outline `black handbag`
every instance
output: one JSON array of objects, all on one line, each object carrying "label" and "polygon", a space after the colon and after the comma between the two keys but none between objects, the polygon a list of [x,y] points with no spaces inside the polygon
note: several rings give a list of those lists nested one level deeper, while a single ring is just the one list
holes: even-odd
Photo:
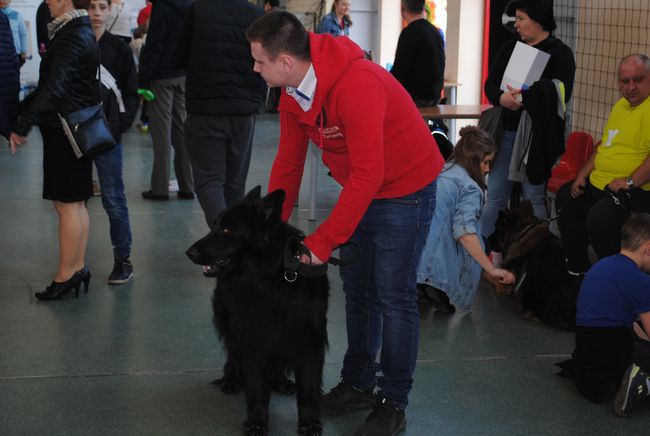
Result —
[{"label": "black handbag", "polygon": [[[69,141],[75,155],[79,160],[83,157],[93,157],[114,147],[116,143],[110,130],[103,109],[103,105],[101,101],[101,89],[99,89],[99,104],[81,109],[63,116],[58,114],[61,121],[64,132]],[[98,87],[101,87],[101,66],[98,69]]]}]

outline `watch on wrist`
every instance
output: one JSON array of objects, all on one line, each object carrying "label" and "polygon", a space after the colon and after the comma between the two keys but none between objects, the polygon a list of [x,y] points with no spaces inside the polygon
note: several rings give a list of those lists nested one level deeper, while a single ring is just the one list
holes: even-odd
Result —
[{"label": "watch on wrist", "polygon": [[634,186],[635,184],[633,179],[630,175],[625,181],[627,185],[630,189],[634,188]]}]

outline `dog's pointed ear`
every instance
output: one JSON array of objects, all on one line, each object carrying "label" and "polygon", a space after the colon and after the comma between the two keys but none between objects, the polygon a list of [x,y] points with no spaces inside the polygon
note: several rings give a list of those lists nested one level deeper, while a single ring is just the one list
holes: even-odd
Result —
[{"label": "dog's pointed ear", "polygon": [[285,198],[285,191],[281,189],[272,192],[263,198],[263,208],[265,216],[265,220],[268,220],[272,217],[278,217],[278,218],[282,215],[283,205]]},{"label": "dog's pointed ear", "polygon": [[262,186],[258,185],[252,189],[246,194],[245,199],[249,201],[255,201],[260,199],[261,197],[261,187]]}]

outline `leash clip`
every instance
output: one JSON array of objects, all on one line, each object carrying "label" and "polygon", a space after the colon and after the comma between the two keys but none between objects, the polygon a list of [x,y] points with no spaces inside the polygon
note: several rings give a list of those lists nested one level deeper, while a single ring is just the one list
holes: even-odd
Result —
[{"label": "leash clip", "polygon": [[285,271],[284,274],[284,278],[287,282],[292,283],[296,281],[298,276],[297,272],[293,271]]}]

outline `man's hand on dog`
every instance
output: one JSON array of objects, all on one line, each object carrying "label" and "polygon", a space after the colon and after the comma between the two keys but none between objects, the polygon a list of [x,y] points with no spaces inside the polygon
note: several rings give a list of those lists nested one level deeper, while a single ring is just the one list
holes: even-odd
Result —
[{"label": "man's hand on dog", "polygon": [[515,283],[515,277],[513,273],[507,270],[499,268],[493,267],[488,273],[496,280],[501,284],[507,285]]},{"label": "man's hand on dog", "polygon": [[627,181],[623,178],[619,178],[621,179],[615,179],[613,180],[607,185],[610,191],[616,193],[620,190],[623,189],[621,190],[630,191],[630,186],[625,182]]},{"label": "man's hand on dog", "polygon": [[325,263],[320,259],[312,252],[311,253],[311,258],[309,255],[305,254],[301,254],[300,259],[300,260],[303,264],[310,265],[321,265]]}]

